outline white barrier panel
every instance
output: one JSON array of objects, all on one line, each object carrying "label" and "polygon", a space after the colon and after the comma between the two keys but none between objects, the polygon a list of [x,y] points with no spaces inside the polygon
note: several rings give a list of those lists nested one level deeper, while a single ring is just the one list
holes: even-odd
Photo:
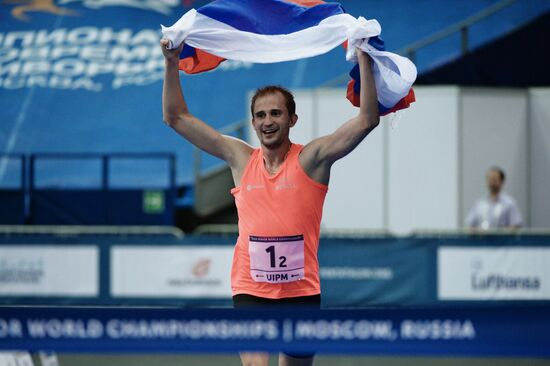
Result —
[{"label": "white barrier panel", "polygon": [[550,248],[532,247],[439,247],[438,252],[438,299],[443,300],[550,300]]},{"label": "white barrier panel", "polygon": [[167,246],[128,246],[115,246],[111,248],[111,296],[116,297],[146,297],[150,298],[169,297],[182,297],[227,298],[231,297],[230,275],[233,252],[233,247],[227,246],[187,246],[183,247]]},{"label": "white barrier panel", "polygon": [[0,254],[0,295],[7,296],[60,296],[83,297],[95,297],[99,295],[99,255],[97,246],[67,245],[57,245],[53,246],[39,245],[13,245],[11,246],[2,246]]},{"label": "white barrier panel", "polygon": [[34,366],[30,353],[22,351],[15,352],[0,352],[0,366]]}]

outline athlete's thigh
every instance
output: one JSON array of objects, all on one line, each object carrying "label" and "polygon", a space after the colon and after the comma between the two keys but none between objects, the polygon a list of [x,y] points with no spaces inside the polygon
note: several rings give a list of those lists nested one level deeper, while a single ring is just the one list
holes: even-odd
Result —
[{"label": "athlete's thigh", "polygon": [[269,362],[269,354],[267,353],[255,352],[242,352],[241,351],[240,356],[243,366],[268,366]]}]

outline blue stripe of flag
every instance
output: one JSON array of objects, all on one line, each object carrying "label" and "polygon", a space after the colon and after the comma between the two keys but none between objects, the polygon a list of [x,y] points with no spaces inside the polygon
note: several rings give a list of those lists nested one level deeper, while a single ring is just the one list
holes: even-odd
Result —
[{"label": "blue stripe of flag", "polygon": [[267,35],[276,35],[287,34],[305,29],[306,28],[317,25],[324,19],[333,15],[341,14],[345,12],[342,6],[337,3],[332,3],[320,4],[313,7],[306,7],[280,0],[216,0],[198,9],[197,12],[214,19],[229,25],[239,30],[244,31]]}]

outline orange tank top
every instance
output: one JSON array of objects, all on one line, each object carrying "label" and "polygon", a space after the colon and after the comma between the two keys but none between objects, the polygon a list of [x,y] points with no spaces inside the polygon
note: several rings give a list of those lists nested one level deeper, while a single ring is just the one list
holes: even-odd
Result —
[{"label": "orange tank top", "polygon": [[245,294],[274,299],[320,294],[320,285],[318,259],[317,255],[323,206],[328,187],[311,179],[302,168],[298,158],[304,146],[292,144],[287,156],[276,175],[270,175],[265,168],[261,149],[255,149],[252,154],[241,179],[241,185],[230,191],[234,196],[238,214],[239,235],[234,251],[231,277],[232,295]]}]

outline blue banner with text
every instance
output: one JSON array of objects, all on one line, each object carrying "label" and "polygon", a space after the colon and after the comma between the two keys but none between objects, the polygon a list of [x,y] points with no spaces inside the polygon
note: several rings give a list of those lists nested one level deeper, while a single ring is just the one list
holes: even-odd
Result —
[{"label": "blue banner with text", "polygon": [[404,309],[400,308],[337,310],[273,309],[266,310],[256,309],[247,310],[217,309],[190,310],[173,308],[71,307],[54,308],[50,307],[0,307],[0,350],[50,350],[58,352],[129,352],[152,353],[268,351],[335,353],[344,354],[489,356],[550,357],[550,308],[541,306],[521,307],[445,307]]}]

